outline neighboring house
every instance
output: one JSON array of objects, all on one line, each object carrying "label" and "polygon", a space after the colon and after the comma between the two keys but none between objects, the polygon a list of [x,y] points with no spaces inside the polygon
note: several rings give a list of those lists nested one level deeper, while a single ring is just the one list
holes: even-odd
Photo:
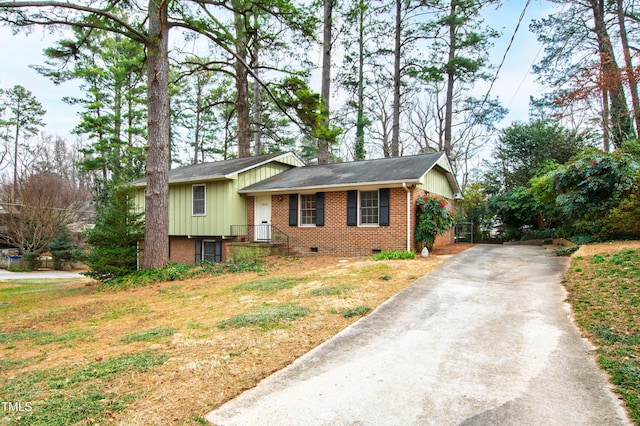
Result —
[{"label": "neighboring house", "polygon": [[[337,256],[360,256],[387,250],[419,250],[414,240],[415,202],[420,195],[430,193],[447,199],[452,209],[454,201],[461,193],[446,154],[438,153],[324,165],[305,166],[294,153],[279,153],[189,166],[171,171],[169,179],[170,260],[177,263],[191,263],[198,260],[223,261],[232,242],[269,242],[283,235],[291,250],[298,254],[316,253]],[[454,236],[453,231],[436,240],[436,245],[453,244]],[[134,182],[139,188],[138,205],[143,206],[145,180]]]},{"label": "neighboring house", "polygon": [[[303,161],[294,153],[278,153],[272,154],[193,165],[171,170],[169,176],[169,258],[174,263],[192,263],[202,260],[219,262],[224,260],[225,245],[229,242],[235,240],[238,235],[247,233],[248,217],[247,197],[240,195],[239,190],[252,184],[278,174],[292,167],[304,166]],[[138,188],[136,204],[144,211],[144,191],[146,187],[146,178],[131,183]],[[232,226],[238,231],[232,233]]]}]

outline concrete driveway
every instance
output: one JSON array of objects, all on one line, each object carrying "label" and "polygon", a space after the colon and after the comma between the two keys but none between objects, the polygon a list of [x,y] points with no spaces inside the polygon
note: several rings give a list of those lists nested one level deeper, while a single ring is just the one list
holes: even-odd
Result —
[{"label": "concrete driveway", "polygon": [[539,246],[477,246],[454,257],[381,306],[375,311],[284,369],[263,380],[259,385],[207,415],[207,420],[218,425],[519,425],[622,425],[631,424],[617,399],[609,389],[605,377],[597,368],[589,345],[574,326],[561,281],[569,259],[555,257]]}]

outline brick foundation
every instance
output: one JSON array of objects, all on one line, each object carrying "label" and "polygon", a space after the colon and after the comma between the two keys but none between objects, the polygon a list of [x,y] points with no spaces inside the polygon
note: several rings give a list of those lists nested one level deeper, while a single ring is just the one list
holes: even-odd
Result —
[{"label": "brick foundation", "polygon": [[223,240],[219,237],[194,237],[190,238],[182,236],[170,236],[170,261],[173,263],[178,263],[191,264],[195,263],[196,249],[196,242],[201,240],[222,241],[222,261],[224,262],[227,258],[227,246],[230,241],[228,240]]}]

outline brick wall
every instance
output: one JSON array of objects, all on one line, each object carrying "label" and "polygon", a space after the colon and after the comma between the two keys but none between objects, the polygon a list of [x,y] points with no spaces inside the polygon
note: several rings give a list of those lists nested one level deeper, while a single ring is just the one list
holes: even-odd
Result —
[{"label": "brick wall", "polygon": [[176,263],[193,264],[195,261],[195,245],[196,239],[190,239],[186,237],[181,237],[171,236],[170,239],[170,259],[172,263]]},{"label": "brick wall", "polygon": [[[195,243],[203,239],[213,241],[217,240],[220,241],[220,238],[208,237],[189,238],[182,236],[170,236],[170,261],[173,263],[178,263],[191,264],[195,263],[195,256],[196,250]],[[227,258],[227,246],[229,241],[225,240],[222,240],[222,261],[224,262]]]},{"label": "brick wall", "polygon": [[[272,197],[272,226],[286,233],[290,238],[290,246],[294,252],[301,255],[318,253],[320,255],[345,256],[362,256],[369,255],[378,250],[383,251],[395,250],[402,251],[407,250],[407,227],[406,223],[407,209],[407,196],[404,188],[391,188],[390,193],[390,226],[347,226],[346,222],[347,202],[347,193],[343,191],[339,192],[325,192],[325,226],[317,227],[289,226],[288,216],[289,202],[288,195]],[[417,250],[413,241],[415,221],[415,200],[423,191],[414,189],[411,193],[411,250]],[[453,231],[448,235],[437,238],[435,245],[445,245],[453,243]],[[253,197],[249,197],[247,204],[250,223],[253,217]]]}]

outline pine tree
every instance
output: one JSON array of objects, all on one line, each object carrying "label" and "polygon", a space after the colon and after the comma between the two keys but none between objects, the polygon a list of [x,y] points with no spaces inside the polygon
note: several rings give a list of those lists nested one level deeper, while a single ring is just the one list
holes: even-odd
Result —
[{"label": "pine tree", "polygon": [[135,191],[134,187],[115,187],[105,195],[104,199],[98,201],[96,222],[94,228],[88,232],[87,241],[91,247],[86,264],[92,269],[85,274],[98,280],[105,281],[129,273],[136,270],[138,251],[137,243],[144,238],[143,213],[135,211],[134,201]]},{"label": "pine tree", "polygon": [[73,251],[74,247],[71,239],[71,235],[67,227],[64,227],[50,245],[48,246],[53,258],[53,269],[58,270],[62,270],[69,269],[74,260]]}]

